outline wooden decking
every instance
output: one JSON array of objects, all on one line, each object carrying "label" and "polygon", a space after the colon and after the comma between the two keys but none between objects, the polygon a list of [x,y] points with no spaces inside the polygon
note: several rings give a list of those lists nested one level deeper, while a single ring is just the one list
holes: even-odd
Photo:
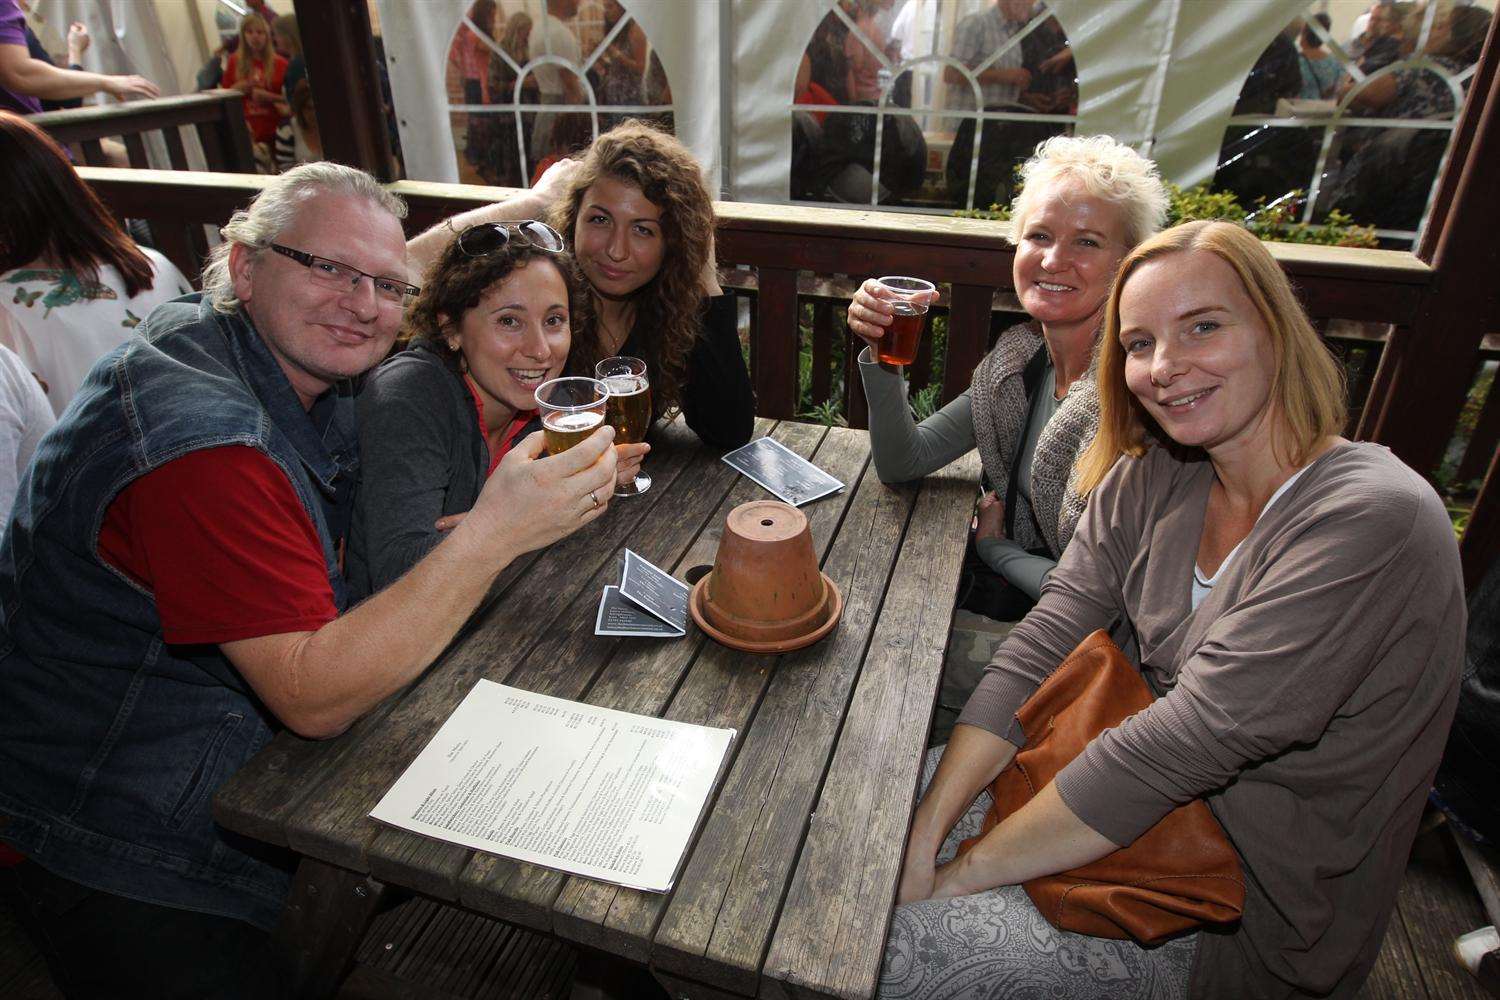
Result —
[{"label": "wooden decking", "polygon": [[[356,967],[340,993],[341,1000],[491,1000],[495,998],[549,999],[569,996],[577,959],[575,950],[562,942],[492,919],[418,898],[398,904],[376,920],[360,948]],[[1446,827],[1435,822],[1424,829],[1414,848],[1381,956],[1361,995],[1371,1000],[1482,1000],[1487,995],[1454,959],[1453,939],[1488,922],[1475,887]],[[61,1000],[41,959],[4,907],[0,907],[0,996],[12,1000]]]}]

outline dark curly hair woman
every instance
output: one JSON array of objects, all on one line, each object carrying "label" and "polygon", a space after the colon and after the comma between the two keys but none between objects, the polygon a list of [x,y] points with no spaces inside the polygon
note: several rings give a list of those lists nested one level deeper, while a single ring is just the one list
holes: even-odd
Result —
[{"label": "dark curly hair woman", "polygon": [[[472,226],[451,243],[426,275],[406,325],[407,348],[387,360],[369,377],[358,398],[361,469],[347,559],[347,579],[359,594],[373,593],[392,582],[424,556],[473,504],[487,478],[516,443],[540,427],[534,395],[538,385],[563,373],[573,350],[590,360],[598,353],[587,329],[577,329],[578,317],[587,313],[581,276],[559,233],[539,221]],[[647,445],[621,445],[621,459],[638,458]]]},{"label": "dark curly hair woman", "polygon": [[[599,136],[578,162],[565,161],[552,168],[532,192],[449,220],[415,239],[408,247],[415,261],[438,252],[468,223],[517,217],[517,213],[549,211],[554,226],[568,237],[590,290],[589,314],[573,327],[601,357],[624,355],[642,358],[648,365],[657,415],[679,407],[687,424],[708,445],[733,448],[751,439],[755,399],[738,338],[734,297],[722,294],[714,277],[712,201],[695,158],[677,139],[647,124],[632,119]],[[587,375],[586,359],[579,342],[569,367]]]}]

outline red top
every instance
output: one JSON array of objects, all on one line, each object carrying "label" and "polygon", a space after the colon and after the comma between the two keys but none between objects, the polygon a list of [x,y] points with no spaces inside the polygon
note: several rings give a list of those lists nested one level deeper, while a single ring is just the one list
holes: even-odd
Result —
[{"label": "red top", "polygon": [[[245,118],[253,142],[273,143],[280,116],[272,102],[256,100],[252,95],[246,95],[243,104]],[[281,94],[288,60],[278,54],[273,56],[269,81],[261,62],[250,60],[250,77],[256,81],[256,86],[276,94]],[[221,87],[231,89],[242,77],[240,69],[240,53],[236,52],[229,57],[222,80]]]},{"label": "red top", "polygon": [[230,446],[194,451],[135,480],[114,499],[107,510],[98,543],[99,555],[110,565],[152,591],[167,643],[220,643],[266,635],[314,631],[338,616],[317,531],[284,472],[264,454],[248,446]]},{"label": "red top", "polygon": [[[794,104],[817,104],[837,106],[839,102],[829,91],[816,82],[809,82],[808,88],[795,96]],[[827,117],[827,112],[810,112],[811,116],[821,125]]]},{"label": "red top", "polygon": [[[153,592],[166,641],[179,644],[218,643],[273,634],[313,631],[337,617],[319,538],[285,473],[263,453],[246,446],[230,446],[194,451],[134,480],[113,500],[107,510],[98,541],[99,555],[110,565]],[[0,868],[12,867],[25,859],[21,854],[0,843]]]},{"label": "red top", "polygon": [[[513,445],[521,430],[537,416],[537,410],[518,411],[509,424],[498,446],[491,450],[487,476],[493,473],[495,469]],[[488,443],[489,430],[485,417],[483,403],[471,379],[465,374],[463,382],[474,403],[481,433]]]}]

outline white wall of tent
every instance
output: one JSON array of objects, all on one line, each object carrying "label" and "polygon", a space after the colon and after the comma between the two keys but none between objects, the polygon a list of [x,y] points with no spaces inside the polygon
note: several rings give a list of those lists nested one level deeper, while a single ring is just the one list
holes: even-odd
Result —
[{"label": "white wall of tent", "polygon": [[[1368,0],[1050,0],[1036,8],[1036,21],[1054,15],[1071,45],[1077,75],[1077,113],[1052,117],[1077,134],[1110,134],[1155,158],[1166,177],[1185,187],[1214,178],[1227,130],[1302,129],[1312,135],[1320,154],[1302,186],[1311,191],[1305,211],[1309,220],[1341,131],[1363,120],[1345,97],[1309,113],[1287,112],[1235,117],[1234,106],[1248,75],[1267,45],[1295,19],[1328,13],[1327,51],[1342,60],[1357,17],[1369,7]],[[711,182],[725,199],[791,204],[795,81],[803,54],[820,23],[831,14],[859,31],[834,0],[619,0],[626,16],[608,33],[584,31],[579,80],[631,22],[639,26],[668,79],[674,130],[700,159]],[[465,104],[452,85],[451,54],[473,0],[371,0],[372,21],[383,40],[407,177],[452,182],[473,178],[463,167],[468,116],[493,116],[507,128],[526,119],[503,96],[483,108]],[[31,0],[33,26],[48,47],[60,52],[62,33],[73,19],[87,24],[95,41],[86,56],[87,69],[147,74],[168,94],[191,92],[196,72],[245,5],[234,0]],[[994,0],[894,0],[894,7],[912,4],[908,43],[897,60],[880,51],[887,98],[891,81],[912,72],[914,112],[896,107],[890,119],[911,115],[937,149],[962,117],[995,117],[982,111],[957,112],[942,78],[957,21]],[[1417,55],[1384,70],[1425,69],[1438,74],[1460,102],[1471,68],[1454,73]],[[507,19],[523,12],[539,23],[547,0],[498,0],[499,13]],[[1457,114],[1437,119],[1380,125],[1449,134]],[[512,75],[522,79],[556,57],[535,51]],[[588,86],[580,110],[597,129],[599,109]],[[602,0],[584,0],[580,18],[598,18]],[[486,37],[493,59],[511,58]],[[271,7],[291,13],[291,0],[272,0]],[[870,204],[879,199],[878,159]],[[1468,0],[1493,12],[1495,0]],[[973,203],[973,186],[958,205]],[[1386,235],[1411,238],[1411,229]],[[1433,6],[1467,0],[1431,0]]]}]

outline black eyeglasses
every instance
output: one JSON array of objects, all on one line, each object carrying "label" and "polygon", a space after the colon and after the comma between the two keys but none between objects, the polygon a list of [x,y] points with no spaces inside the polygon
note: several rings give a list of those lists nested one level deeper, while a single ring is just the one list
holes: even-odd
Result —
[{"label": "black eyeglasses", "polygon": [[349,289],[357,285],[361,278],[370,277],[377,296],[380,300],[394,304],[403,304],[407,298],[414,296],[420,291],[418,287],[397,279],[369,274],[344,263],[317,256],[279,244],[271,243],[268,248],[307,267],[312,278],[317,282],[331,288]]},{"label": "black eyeglasses", "polygon": [[478,257],[497,252],[505,247],[514,239],[522,246],[531,246],[548,253],[560,253],[566,248],[562,235],[550,225],[536,220],[525,220],[516,222],[484,223],[467,228],[458,236],[458,244],[461,251],[470,257]]}]

